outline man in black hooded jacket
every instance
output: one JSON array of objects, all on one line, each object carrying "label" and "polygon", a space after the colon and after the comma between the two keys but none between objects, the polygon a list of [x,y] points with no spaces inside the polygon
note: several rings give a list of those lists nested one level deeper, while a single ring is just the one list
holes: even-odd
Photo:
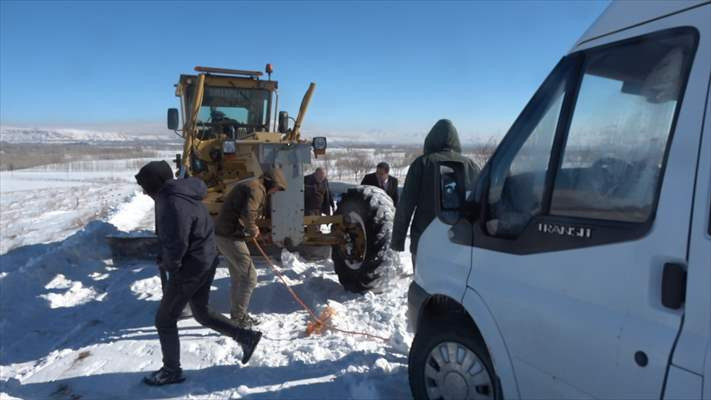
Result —
[{"label": "man in black hooded jacket", "polygon": [[160,244],[160,268],[168,273],[168,280],[155,320],[163,355],[163,367],[145,377],[144,382],[150,385],[162,385],[183,382],[184,378],[180,364],[180,350],[177,323],[183,309],[189,302],[195,319],[201,324],[233,338],[242,345],[243,353],[242,363],[247,363],[262,336],[260,332],[240,328],[228,318],[208,308],[210,288],[213,281],[217,264],[217,252],[215,243],[213,222],[202,200],[208,192],[203,180],[192,177],[173,181],[173,172],[166,161],[153,161],[144,166],[135,177],[145,193],[154,199],[156,210],[156,231]]},{"label": "man in black hooded jacket", "polygon": [[410,248],[414,270],[418,243],[421,235],[435,217],[435,186],[434,177],[438,162],[447,161],[455,161],[463,163],[467,189],[471,189],[480,171],[474,162],[461,154],[461,147],[457,131],[450,120],[443,119],[436,122],[425,139],[424,148],[424,154],[415,159],[409,167],[394,218],[391,248],[396,251],[403,251],[408,228],[410,228]]}]

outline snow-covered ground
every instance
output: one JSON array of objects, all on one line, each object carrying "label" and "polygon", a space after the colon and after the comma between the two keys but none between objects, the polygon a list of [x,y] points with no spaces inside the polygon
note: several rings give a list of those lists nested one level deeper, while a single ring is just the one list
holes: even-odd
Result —
[{"label": "snow-covered ground", "polygon": [[[113,209],[130,199],[140,188],[136,185],[134,177],[138,169],[151,159],[129,159],[125,160],[107,160],[85,161],[48,165],[27,169],[0,172],[0,255],[16,247],[50,242],[63,239],[85,226],[91,220],[108,218]],[[166,153],[164,158],[169,160],[173,153]]]},{"label": "snow-covered ground", "polygon": [[[161,352],[152,320],[162,293],[155,264],[145,263],[113,265],[104,236],[152,227],[152,200],[136,191],[132,167],[56,176],[29,170],[0,175],[2,228],[0,240],[0,398],[40,399],[237,398],[410,398],[407,380],[407,353],[412,338],[405,328],[406,291],[410,282],[411,262],[407,254],[393,255],[388,262],[389,278],[380,292],[358,295],[345,292],[338,282],[331,261],[310,262],[283,251],[279,265],[293,287],[309,306],[321,311],[328,304],[337,311],[332,322],[340,329],[364,331],[388,338],[384,341],[329,331],[322,335],[306,337],[304,331],[308,318],[262,259],[255,259],[260,279],[249,308],[262,322],[258,328],[266,334],[248,365],[240,365],[241,349],[237,343],[188,319],[180,321],[182,362],[188,380],[182,384],[159,388],[147,387],[140,382],[143,375],[161,366]],[[210,304],[221,313],[229,312],[229,278],[226,268],[218,268]]]}]

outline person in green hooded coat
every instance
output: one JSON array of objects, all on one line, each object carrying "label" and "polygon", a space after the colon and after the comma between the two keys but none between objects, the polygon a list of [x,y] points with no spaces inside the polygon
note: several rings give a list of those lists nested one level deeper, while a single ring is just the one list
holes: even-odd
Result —
[{"label": "person in green hooded coat", "polygon": [[397,205],[394,221],[391,243],[391,249],[403,252],[408,228],[410,226],[410,250],[412,257],[414,270],[418,243],[420,236],[435,217],[435,186],[434,177],[438,162],[447,161],[458,161],[463,163],[465,167],[465,181],[471,185],[479,175],[480,170],[473,161],[461,154],[461,147],[457,131],[450,120],[443,119],[436,122],[426,137],[424,145],[424,154],[415,159],[411,164],[407,173],[400,199]]}]

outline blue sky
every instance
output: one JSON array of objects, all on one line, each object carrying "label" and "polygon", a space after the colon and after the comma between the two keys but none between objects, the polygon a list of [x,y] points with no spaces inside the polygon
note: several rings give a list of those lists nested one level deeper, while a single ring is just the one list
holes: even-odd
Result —
[{"label": "blue sky", "polygon": [[303,93],[311,80],[318,84],[303,130],[333,135],[377,134],[382,140],[417,140],[438,118],[451,118],[465,137],[484,138],[504,132],[557,61],[606,7],[606,1],[434,2],[137,2],[61,2],[1,1],[0,6],[0,118],[3,125],[50,125],[72,127],[88,125],[163,126],[166,108],[177,106],[172,87],[180,73],[190,73],[195,65],[261,70],[268,61],[276,67],[274,77],[280,84],[280,108],[296,114]]}]

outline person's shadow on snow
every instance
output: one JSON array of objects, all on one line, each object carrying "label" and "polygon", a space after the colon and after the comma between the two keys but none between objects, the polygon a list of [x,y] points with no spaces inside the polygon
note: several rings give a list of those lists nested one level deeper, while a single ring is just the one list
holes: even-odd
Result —
[{"label": "person's shadow on snow", "polygon": [[306,364],[301,361],[292,362],[288,365],[277,367],[257,367],[230,365],[220,365],[197,370],[184,370],[187,380],[181,384],[152,387],[143,384],[141,380],[148,372],[119,372],[76,377],[46,382],[22,383],[12,377],[1,389],[8,395],[26,399],[57,398],[75,399],[86,398],[142,399],[177,398],[220,392],[231,392],[220,394],[256,399],[295,398],[338,398],[371,397],[387,391],[388,398],[393,398],[393,391],[397,392],[396,398],[410,398],[406,369],[403,365],[391,372],[378,369],[369,372],[367,378],[362,368],[348,369],[353,366],[374,368],[375,361],[379,358],[385,358],[388,362],[402,364],[407,363],[406,356],[393,354],[381,355],[361,351],[350,353],[341,359],[320,361],[313,364]]},{"label": "person's shadow on snow", "polygon": [[[36,360],[58,349],[75,349],[102,342],[123,332],[153,326],[154,315],[158,305],[158,300],[141,299],[129,289],[134,282],[156,277],[158,273],[157,267],[151,263],[111,266],[109,261],[112,257],[104,236],[118,232],[114,226],[102,221],[92,221],[84,228],[62,241],[53,243],[22,246],[0,256],[0,271],[7,274],[0,279],[0,323],[3,327],[0,348],[0,364],[6,365]],[[64,276],[61,284],[55,287],[48,285],[60,275]],[[59,299],[52,309],[52,298]]]}]

